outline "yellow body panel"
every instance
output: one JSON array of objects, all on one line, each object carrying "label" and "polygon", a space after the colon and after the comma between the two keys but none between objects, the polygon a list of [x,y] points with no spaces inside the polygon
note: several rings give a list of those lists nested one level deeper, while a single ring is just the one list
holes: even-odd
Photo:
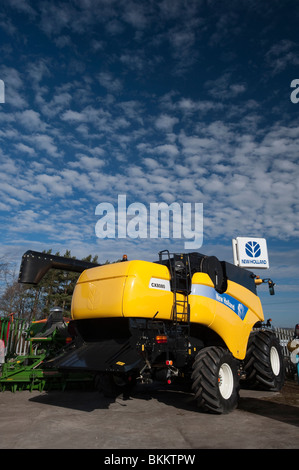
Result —
[{"label": "yellow body panel", "polygon": [[[129,261],[105,265],[86,270],[80,276],[74,291],[72,303],[72,318],[77,320],[104,317],[128,317],[155,318],[159,320],[171,320],[173,313],[174,294],[170,289],[170,274],[167,267],[160,264],[143,261]],[[264,319],[260,299],[253,293],[241,285],[228,280],[228,289],[223,295],[217,293],[209,276],[203,273],[194,273],[192,280],[192,290],[189,297],[190,309],[190,321],[204,325],[215,331],[224,341],[232,353],[236,358],[241,359],[245,357],[249,333],[256,322]],[[186,315],[180,315],[180,320],[186,320]],[[177,299],[183,300],[185,296],[177,295]],[[179,311],[183,313],[183,304]]]},{"label": "yellow body panel", "polygon": [[116,268],[114,264],[106,265],[89,269],[83,272],[80,276],[74,290],[72,301],[72,318],[77,319],[101,317],[117,317],[122,315],[122,298],[128,267],[125,263],[118,263]]},{"label": "yellow body panel", "polygon": [[[153,317],[158,310],[157,318],[171,319],[173,299],[173,295],[170,289],[170,275],[167,267],[157,264],[144,261],[130,261],[105,265],[86,270],[80,276],[74,291],[72,303],[72,319],[78,319],[100,317],[117,317],[121,316],[132,317]],[[155,279],[151,283],[160,284],[160,288],[154,288],[150,286],[151,279]],[[161,287],[165,284],[165,290]]]},{"label": "yellow body panel", "polygon": [[192,289],[190,297],[189,295],[190,311],[190,321],[202,324],[209,327],[213,321],[215,317],[216,306],[216,302],[207,296],[201,295],[200,296],[195,294],[197,290],[197,286],[204,286],[215,291],[214,286],[210,278],[207,274],[203,273],[194,273],[192,280]]},{"label": "yellow body panel", "polygon": [[[123,297],[123,316],[128,317],[138,317],[153,318],[155,314],[157,319],[163,319],[170,320],[172,317],[173,294],[170,290],[170,276],[169,271],[166,266],[148,262],[140,261],[135,261],[130,263],[129,275],[127,279]],[[154,288],[155,284],[158,288]]]},{"label": "yellow body panel", "polygon": [[197,273],[193,276],[192,283],[192,291],[189,297],[191,313],[191,321],[203,324],[215,331],[224,341],[234,356],[239,359],[244,359],[246,353],[248,338],[253,325],[258,321],[262,321],[264,318],[262,307],[259,297],[243,286],[229,280],[227,290],[222,295],[216,292],[208,275],[203,273]]}]

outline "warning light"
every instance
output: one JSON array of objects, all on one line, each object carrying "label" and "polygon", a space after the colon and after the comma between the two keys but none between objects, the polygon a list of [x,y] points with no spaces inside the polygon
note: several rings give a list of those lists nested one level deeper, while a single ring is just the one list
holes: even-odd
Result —
[{"label": "warning light", "polygon": [[171,360],[166,360],[166,365],[168,366],[172,366],[173,365],[173,361]]},{"label": "warning light", "polygon": [[167,342],[167,336],[165,335],[157,335],[155,339],[157,344],[166,344]]}]

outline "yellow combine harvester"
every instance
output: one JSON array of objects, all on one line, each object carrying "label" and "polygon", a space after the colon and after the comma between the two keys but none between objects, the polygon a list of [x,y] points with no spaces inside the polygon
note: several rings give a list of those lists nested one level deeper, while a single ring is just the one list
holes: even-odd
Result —
[{"label": "yellow combine harvester", "polygon": [[219,260],[213,256],[205,256],[199,253],[171,254],[167,251],[159,252],[159,261],[153,262],[135,260],[103,265],[94,265],[74,260],[30,251],[23,255],[19,282],[36,284],[49,268],[63,269],[81,272],[73,294],[71,326],[75,340],[64,353],[47,362],[47,366],[64,371],[86,371],[94,374],[97,386],[106,393],[113,394],[128,390],[136,381],[147,383],[157,379],[168,383],[180,379],[190,383],[198,406],[210,412],[227,413],[238,405],[239,383],[253,387],[263,387],[270,390],[280,390],[284,382],[284,369],[281,348],[276,337],[270,330],[264,328],[256,329],[264,320],[262,305],[256,291],[257,284],[267,281],[272,290],[274,283],[270,280],[261,280],[250,271]]}]

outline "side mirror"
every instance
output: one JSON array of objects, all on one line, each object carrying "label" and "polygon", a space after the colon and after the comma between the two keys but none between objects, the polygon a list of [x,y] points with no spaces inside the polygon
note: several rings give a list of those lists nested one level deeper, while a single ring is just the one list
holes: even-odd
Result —
[{"label": "side mirror", "polygon": [[269,287],[269,291],[270,295],[275,295],[275,291],[274,289],[275,283],[271,280],[269,278],[268,283]]},{"label": "side mirror", "polygon": [[255,279],[255,283],[256,285],[260,285],[260,284],[268,282],[269,290],[270,295],[275,295],[275,291],[274,289],[275,283],[270,279],[269,278],[265,279],[260,279],[258,275]]}]

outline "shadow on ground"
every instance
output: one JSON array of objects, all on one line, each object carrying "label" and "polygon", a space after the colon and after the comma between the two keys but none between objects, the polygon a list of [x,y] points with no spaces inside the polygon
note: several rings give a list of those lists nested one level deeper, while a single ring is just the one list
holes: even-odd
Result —
[{"label": "shadow on ground", "polygon": [[[120,396],[115,399],[111,399],[96,391],[52,391],[30,398],[30,401],[50,405],[87,412],[91,412],[97,409],[107,409],[115,402],[122,407],[128,406],[130,400],[143,400],[150,401],[154,399],[169,406],[185,411],[202,413],[196,406],[193,400],[192,394],[187,391],[153,385],[151,386],[141,386],[136,388],[129,397]],[[241,391],[241,395],[239,403],[238,410],[256,415],[265,417],[288,424],[299,427],[299,385],[294,382],[288,382],[280,393],[264,393]]]},{"label": "shadow on ground", "polygon": [[262,399],[246,397],[244,398],[240,398],[238,409],[250,413],[265,417],[270,418],[274,420],[299,427],[299,408],[291,405],[287,405],[273,401]]}]

